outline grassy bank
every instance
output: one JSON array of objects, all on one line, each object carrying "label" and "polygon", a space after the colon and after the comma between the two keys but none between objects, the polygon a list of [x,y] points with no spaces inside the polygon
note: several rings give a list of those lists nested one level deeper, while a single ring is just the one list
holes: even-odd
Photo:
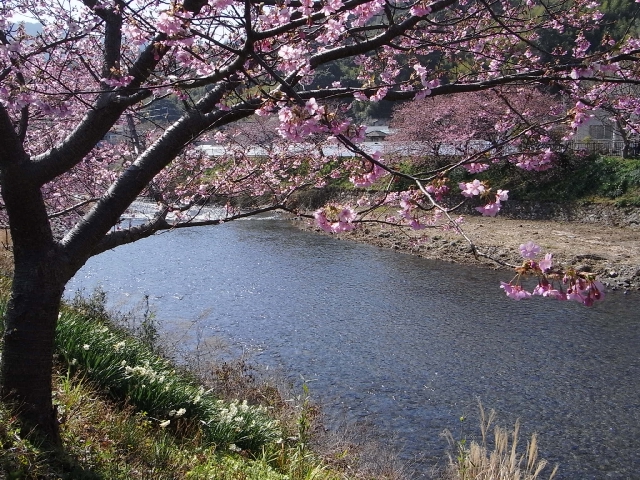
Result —
[{"label": "grassy bank", "polygon": [[[640,159],[624,159],[620,157],[608,157],[597,155],[580,156],[566,154],[559,158],[553,168],[542,172],[533,172],[524,170],[510,163],[502,164],[479,174],[471,174],[461,171],[455,173],[451,179],[454,184],[459,181],[468,181],[472,178],[486,180],[492,185],[509,190],[511,199],[522,201],[539,201],[563,204],[579,202],[606,203],[621,207],[630,206],[640,207]],[[415,170],[416,166],[406,165],[407,170]]]},{"label": "grassy bank", "polygon": [[622,207],[640,207],[640,159],[627,159],[592,155],[584,157],[562,157],[554,168],[544,172],[528,172],[511,165],[507,165],[493,172],[487,172],[487,178],[497,185],[510,190],[510,197],[524,201],[531,200],[561,203],[582,202],[607,203]]},{"label": "grassy bank", "polygon": [[[565,155],[560,158],[552,169],[542,172],[529,172],[509,163],[498,165],[482,173],[472,174],[460,169],[450,173],[449,186],[454,192],[458,191],[457,183],[477,178],[486,182],[493,187],[508,190],[510,200],[518,202],[538,202],[561,205],[602,204],[615,207],[640,207],[640,159],[625,159],[618,157],[606,157],[597,155],[581,156],[573,156]],[[293,197],[301,207],[314,210],[330,202],[343,202],[352,203],[363,194],[376,188],[385,189],[390,187],[385,181],[368,189],[356,188],[347,178],[334,180],[328,187],[301,192]],[[420,177],[442,164],[436,159],[405,159],[394,166],[401,172]],[[416,187],[410,180],[399,179],[390,186],[395,191],[400,191]],[[457,203],[460,198],[451,199]]]}]

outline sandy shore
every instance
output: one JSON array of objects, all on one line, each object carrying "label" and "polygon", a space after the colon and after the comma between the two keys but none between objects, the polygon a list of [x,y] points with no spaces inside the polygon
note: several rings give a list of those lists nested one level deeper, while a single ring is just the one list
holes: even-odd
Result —
[{"label": "sandy shore", "polygon": [[[519,245],[530,240],[541,246],[543,253],[553,252],[555,263],[565,267],[572,266],[578,270],[595,273],[609,289],[640,290],[640,228],[637,224],[622,227],[598,224],[563,221],[521,220],[467,216],[463,225],[464,232],[475,244],[478,250],[502,262],[514,265],[522,263],[519,253]],[[460,234],[436,229],[426,231],[427,241],[416,243],[416,232],[369,226],[365,226],[354,231],[337,235],[341,239],[366,243],[393,249],[427,258],[496,269],[510,268],[486,258],[475,258],[468,243]],[[306,219],[295,222],[301,228],[325,234]]]}]

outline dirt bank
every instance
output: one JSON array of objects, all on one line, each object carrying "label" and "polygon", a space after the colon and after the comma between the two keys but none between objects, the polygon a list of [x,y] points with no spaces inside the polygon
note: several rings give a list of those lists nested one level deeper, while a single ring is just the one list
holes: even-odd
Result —
[{"label": "dirt bank", "polygon": [[[600,223],[581,223],[569,221],[529,220],[467,216],[463,225],[465,233],[476,245],[478,250],[506,263],[518,264],[522,262],[518,249],[519,245],[531,240],[541,246],[544,253],[553,252],[556,265],[572,266],[579,270],[596,273],[609,289],[640,290],[640,226],[635,223],[624,226],[604,225]],[[428,242],[415,242],[416,233],[372,226],[367,226],[351,232],[340,234],[337,238],[367,243],[408,253],[431,259],[436,259],[463,264],[504,269],[510,268],[485,258],[475,258],[466,240],[458,234],[440,230],[427,230]],[[296,221],[300,228],[322,232],[306,220]]]}]

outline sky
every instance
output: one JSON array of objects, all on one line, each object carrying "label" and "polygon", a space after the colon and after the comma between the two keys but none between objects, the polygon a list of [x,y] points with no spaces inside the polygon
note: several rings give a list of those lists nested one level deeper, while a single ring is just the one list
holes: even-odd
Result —
[{"label": "sky", "polygon": [[[19,13],[14,13],[8,18],[12,21],[17,22],[23,22],[27,24],[35,24],[39,23],[35,18]],[[83,4],[78,0],[60,0],[62,4],[77,7]]]}]

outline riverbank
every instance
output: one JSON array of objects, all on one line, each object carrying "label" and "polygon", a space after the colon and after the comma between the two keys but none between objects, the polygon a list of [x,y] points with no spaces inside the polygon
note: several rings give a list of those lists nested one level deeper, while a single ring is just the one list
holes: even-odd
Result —
[{"label": "riverbank", "polygon": [[[409,230],[369,225],[338,235],[339,239],[371,244],[426,258],[486,268],[511,270],[506,264],[517,265],[522,262],[519,252],[519,245],[530,240],[541,246],[543,253],[552,252],[556,265],[571,266],[580,271],[595,273],[609,290],[640,291],[640,225],[634,221],[620,221],[620,215],[613,209],[606,215],[591,216],[594,221],[582,222],[562,219],[552,220],[525,219],[498,217],[492,218],[468,215],[462,225],[465,233],[475,244],[478,251],[495,259],[474,256],[468,242],[458,233],[436,229],[418,232]],[[294,222],[299,228],[325,234],[309,220],[301,219]],[[415,241],[421,236],[426,236],[426,241]],[[629,217],[640,214],[640,210]],[[591,217],[583,216],[587,221]]]},{"label": "riverbank", "polygon": [[[89,299],[78,296],[62,305],[56,329],[56,352],[53,373],[52,391],[62,447],[51,446],[35,432],[23,426],[10,403],[0,403],[0,478],[45,479],[109,478],[115,480],[149,479],[284,480],[344,480],[366,478],[385,480],[406,480],[410,477],[393,451],[365,438],[357,438],[349,432],[329,433],[323,428],[320,409],[311,402],[307,390],[296,396],[279,378],[262,376],[242,359],[226,362],[212,362],[215,352],[197,353],[179,362],[180,352],[171,344],[160,341],[153,314],[142,312],[143,318],[136,318],[137,313],[107,312],[103,293],[96,291]],[[0,271],[0,315],[6,310],[11,283],[6,272]]]}]

